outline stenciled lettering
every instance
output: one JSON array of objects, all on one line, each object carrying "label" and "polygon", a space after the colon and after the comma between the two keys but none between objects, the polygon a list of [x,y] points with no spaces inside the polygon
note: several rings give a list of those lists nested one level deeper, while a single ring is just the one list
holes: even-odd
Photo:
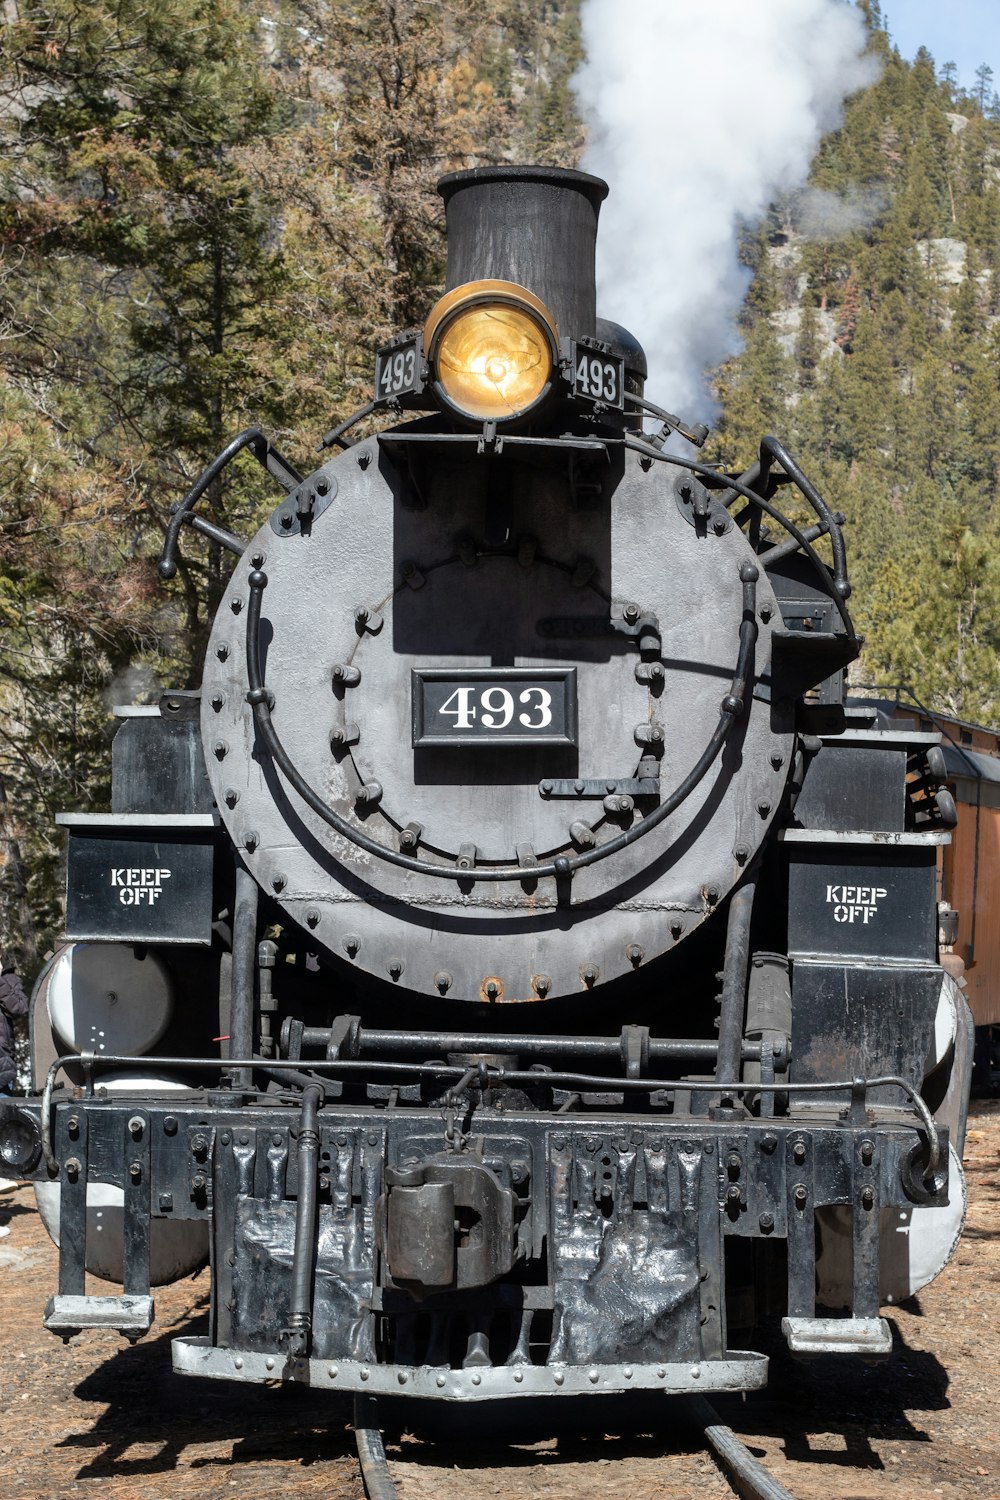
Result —
[{"label": "stenciled lettering", "polygon": [[117,889],[120,903],[127,906],[155,905],[163,893],[163,882],[171,878],[171,869],[156,867],[114,867],[109,872],[110,884]]},{"label": "stenciled lettering", "polygon": [[826,902],[833,906],[833,920],[840,924],[857,924],[867,926],[878,913],[879,903],[886,898],[888,889],[870,885],[826,883]]}]

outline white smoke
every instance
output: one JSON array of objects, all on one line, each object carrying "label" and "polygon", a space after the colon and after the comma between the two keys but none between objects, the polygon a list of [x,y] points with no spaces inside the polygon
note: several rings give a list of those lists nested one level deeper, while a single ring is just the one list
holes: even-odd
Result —
[{"label": "white smoke", "polygon": [[821,136],[836,125],[844,97],[875,80],[879,63],[865,54],[866,34],[859,12],[843,0],[645,0],[583,0],[582,20],[586,59],[573,82],[588,125],[590,143],[582,166],[607,179],[612,189],[602,211],[598,248],[598,312],[626,325],[645,347],[650,365],[649,399],[691,418],[714,410],[702,373],[740,346],[735,321],[750,275],[737,259],[739,226],[761,219],[773,197],[790,194],[804,182]]},{"label": "white smoke", "polygon": [[162,690],[156,676],[151,667],[143,663],[131,665],[114,675],[104,689],[103,696],[106,707],[110,710],[116,707],[154,701],[158,698]]},{"label": "white smoke", "polygon": [[808,189],[796,198],[793,215],[797,232],[807,240],[839,240],[853,233],[866,231],[884,214],[887,204],[887,195],[882,188],[876,186],[871,188],[852,187],[842,194],[818,188]]}]

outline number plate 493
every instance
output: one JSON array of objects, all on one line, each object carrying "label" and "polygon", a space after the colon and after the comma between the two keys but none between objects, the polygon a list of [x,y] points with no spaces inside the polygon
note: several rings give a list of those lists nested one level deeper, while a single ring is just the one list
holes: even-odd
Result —
[{"label": "number plate 493", "polygon": [[577,695],[576,668],[503,668],[485,669],[414,669],[412,673],[413,748],[462,745],[558,746],[577,745]]}]

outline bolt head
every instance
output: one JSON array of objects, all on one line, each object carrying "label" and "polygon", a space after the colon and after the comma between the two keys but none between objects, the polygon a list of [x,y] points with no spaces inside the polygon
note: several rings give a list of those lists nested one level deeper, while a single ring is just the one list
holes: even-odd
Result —
[{"label": "bolt head", "polygon": [[773,1231],[774,1225],[774,1217],[769,1213],[763,1213],[759,1219],[759,1227],[762,1233],[769,1234]]}]

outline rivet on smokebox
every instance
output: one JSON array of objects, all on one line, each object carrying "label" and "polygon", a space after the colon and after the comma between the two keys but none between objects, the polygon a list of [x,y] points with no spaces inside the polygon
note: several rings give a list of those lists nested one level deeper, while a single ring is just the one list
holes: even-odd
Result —
[{"label": "rivet on smokebox", "polygon": [[545,998],[551,990],[552,984],[551,977],[547,974],[543,974],[534,975],[531,982],[533,988],[540,998]]},{"label": "rivet on smokebox", "polygon": [[627,945],[625,951],[625,955],[628,961],[634,966],[638,966],[643,960],[645,956],[645,949],[639,944],[634,943]]},{"label": "rivet on smokebox", "polygon": [[453,977],[449,972],[441,970],[436,973],[433,980],[435,987],[443,994],[447,992],[451,987],[453,982]]},{"label": "rivet on smokebox", "polygon": [[401,977],[404,967],[403,960],[398,957],[391,957],[386,964],[386,969],[393,981],[397,981]]}]

